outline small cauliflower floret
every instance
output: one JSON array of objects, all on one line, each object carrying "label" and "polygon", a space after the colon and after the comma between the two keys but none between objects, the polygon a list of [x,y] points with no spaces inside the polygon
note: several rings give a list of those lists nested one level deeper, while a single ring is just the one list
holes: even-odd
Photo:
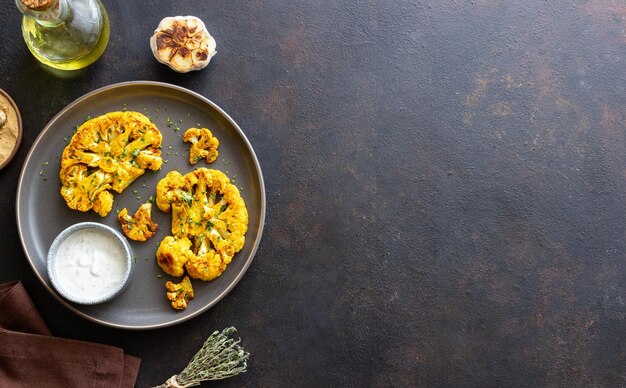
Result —
[{"label": "small cauliflower floret", "polygon": [[113,195],[109,190],[120,193],[148,169],[157,170],[161,167],[160,151],[162,136],[157,127],[145,116],[138,112],[111,112],[87,121],[77,128],[69,143],[62,153],[59,177],[61,181],[61,194],[69,208],[85,212],[92,209],[104,218],[112,209]]},{"label": "small cauliflower floret", "polygon": [[221,275],[236,253],[243,249],[248,223],[248,212],[238,190],[221,171],[204,168],[200,168],[183,176],[176,172],[170,173],[157,184],[157,204],[161,210],[172,213],[172,224],[171,229],[173,236],[167,236],[161,245],[171,245],[178,241],[188,241],[177,249],[166,250],[173,257],[165,257],[165,248],[160,256],[157,252],[157,259],[164,271],[171,274],[171,263],[175,263],[175,273],[180,274],[184,269],[177,267],[183,263],[190,277],[207,281],[213,280]]},{"label": "small cauliflower floret", "polygon": [[189,155],[189,163],[193,165],[204,158],[208,164],[217,160],[218,154],[219,141],[208,128],[189,128],[183,136],[183,141],[191,143]]},{"label": "small cauliflower floret", "polygon": [[180,283],[175,283],[171,281],[166,282],[167,297],[171,302],[172,307],[177,310],[182,310],[187,308],[189,300],[194,298],[194,291],[190,279],[186,275]]},{"label": "small cauliflower floret", "polygon": [[170,236],[166,236],[160,244],[156,254],[158,264],[164,272],[170,275],[178,277],[184,275],[184,266],[193,254],[190,249],[192,243],[187,237],[177,238]]},{"label": "small cauliflower floret", "polygon": [[129,215],[126,208],[122,209],[118,215],[118,220],[120,223],[123,231],[128,238],[137,241],[145,241],[154,236],[158,228],[158,224],[152,220],[151,216],[152,204],[149,202],[140,206],[136,213],[133,216]]}]

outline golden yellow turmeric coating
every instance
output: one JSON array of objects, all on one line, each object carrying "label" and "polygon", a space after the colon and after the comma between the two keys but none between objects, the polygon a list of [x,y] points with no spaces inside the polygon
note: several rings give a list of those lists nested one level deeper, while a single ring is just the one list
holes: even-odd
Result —
[{"label": "golden yellow turmeric coating", "polygon": [[191,143],[189,155],[189,163],[193,165],[204,158],[208,164],[217,160],[218,154],[219,141],[208,128],[190,128],[183,134],[183,141]]},{"label": "golden yellow turmeric coating", "polygon": [[162,164],[161,149],[162,135],[156,126],[145,116],[137,112],[111,112],[87,121],[78,127],[62,154],[60,174],[61,194],[70,208],[85,212],[92,209],[104,218],[111,210],[113,203],[113,195],[110,190],[120,193],[147,170],[159,170]]},{"label": "golden yellow turmeric coating", "polygon": [[120,211],[118,215],[118,221],[119,221],[123,231],[127,237],[135,241],[140,241],[142,242],[154,236],[158,228],[158,224],[152,220],[151,215],[152,204],[149,201],[148,203],[142,204],[134,215],[129,215],[127,209],[125,208]]},{"label": "golden yellow turmeric coating", "polygon": [[157,185],[157,193],[156,202],[159,209],[167,213],[172,212],[172,236],[167,236],[160,245],[157,254],[157,262],[165,272],[174,276],[182,276],[183,265],[192,278],[208,281],[220,276],[235,254],[243,248],[248,224],[248,213],[244,202],[236,186],[232,184],[227,176],[219,170],[201,168],[184,175],[172,170]]},{"label": "golden yellow turmeric coating", "polygon": [[189,300],[194,298],[195,294],[190,280],[186,275],[180,283],[175,283],[171,281],[166,281],[166,294],[167,298],[171,301],[171,305],[174,309],[178,310],[182,310],[187,308]]},{"label": "golden yellow turmeric coating", "polygon": [[184,275],[184,265],[191,257],[193,253],[190,249],[192,244],[190,240],[186,237],[181,238],[177,238],[170,236],[166,236],[160,243],[156,254],[158,263],[162,270],[168,274],[176,277]]}]

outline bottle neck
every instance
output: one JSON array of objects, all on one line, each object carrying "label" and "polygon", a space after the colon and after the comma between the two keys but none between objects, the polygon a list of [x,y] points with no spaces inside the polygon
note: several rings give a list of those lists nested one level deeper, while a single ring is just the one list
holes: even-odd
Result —
[{"label": "bottle neck", "polygon": [[36,19],[37,22],[43,26],[50,27],[55,27],[65,22],[70,13],[70,8],[68,4],[68,0],[52,0],[50,6],[43,10],[38,11],[30,8],[23,4],[21,0],[16,0],[16,4],[24,16]]}]

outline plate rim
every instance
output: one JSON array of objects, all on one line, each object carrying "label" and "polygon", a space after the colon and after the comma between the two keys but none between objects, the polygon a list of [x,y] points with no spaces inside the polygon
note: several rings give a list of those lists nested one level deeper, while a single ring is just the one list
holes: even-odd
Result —
[{"label": "plate rim", "polygon": [[[182,323],[198,316],[210,309],[230,293],[243,277],[254,259],[261,241],[264,228],[266,212],[266,196],[264,180],[260,164],[252,146],[248,138],[236,122],[218,105],[206,97],[196,92],[181,86],[160,81],[136,80],[110,84],[93,90],[77,98],[60,110],[53,118],[49,120],[35,139],[30,147],[21,169],[18,181],[15,206],[18,234],[23,251],[31,268],[40,282],[49,293],[65,307],[76,314],[90,321],[106,326],[120,329],[133,330],[148,330],[169,327]],[[113,89],[122,89],[135,86],[150,86],[177,90],[203,101],[214,109],[234,127],[250,152],[255,168],[258,172],[261,198],[261,212],[259,220],[259,227],[254,244],[250,253],[250,258],[244,265],[241,270],[233,280],[214,300],[191,314],[162,323],[145,325],[132,325],[116,323],[94,317],[81,311],[66,301],[51,288],[36,268],[33,260],[26,247],[20,214],[20,207],[23,185],[26,175],[26,167],[38,145],[56,121],[75,106],[94,95]]]}]

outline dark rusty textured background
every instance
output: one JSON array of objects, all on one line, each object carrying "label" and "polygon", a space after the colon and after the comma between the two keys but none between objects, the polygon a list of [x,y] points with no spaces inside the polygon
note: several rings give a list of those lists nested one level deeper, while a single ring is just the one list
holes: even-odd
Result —
[{"label": "dark rusty textured background", "polygon": [[[0,7],[0,85],[20,106],[26,127],[21,150],[11,165],[0,173],[0,215],[4,221],[0,235],[0,281],[22,280],[55,335],[116,345],[143,359],[137,386],[159,383],[182,368],[210,332],[234,324],[252,356],[246,375],[205,386],[468,386],[626,387],[626,4],[623,0],[519,1],[474,0],[351,2],[315,1],[105,1],[112,23],[110,46],[98,63],[72,78],[57,78],[38,66],[20,39],[20,15],[12,3]],[[35,279],[18,242],[14,204],[19,170],[31,144],[48,120],[80,95],[110,83],[131,80],[157,80],[184,86],[205,95],[229,112],[245,131],[257,153],[264,172],[268,203],[266,228],[260,248],[249,271],[231,294],[202,316],[173,328],[144,332],[128,332],[102,327],[76,316],[56,302]],[[178,76],[151,57],[147,39],[162,17],[188,13],[202,18],[218,42],[217,55],[204,71]]]}]

